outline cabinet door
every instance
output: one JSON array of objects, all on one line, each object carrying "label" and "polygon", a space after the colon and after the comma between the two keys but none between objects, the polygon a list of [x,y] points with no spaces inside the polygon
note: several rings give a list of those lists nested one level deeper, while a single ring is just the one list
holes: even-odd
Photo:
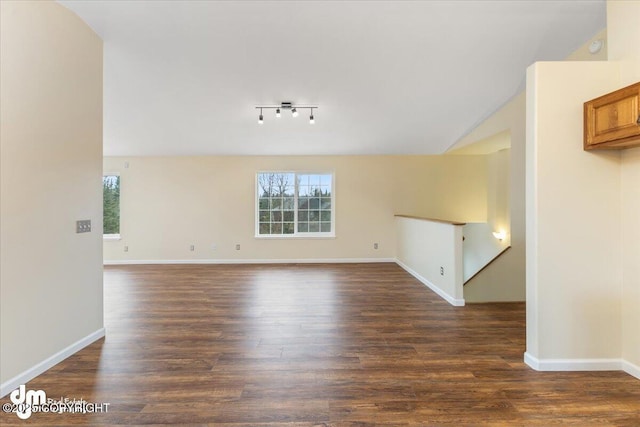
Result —
[{"label": "cabinet door", "polygon": [[640,146],[640,83],[638,83],[584,103],[584,132],[584,146],[586,150],[592,149],[615,148],[626,148],[634,146]]}]

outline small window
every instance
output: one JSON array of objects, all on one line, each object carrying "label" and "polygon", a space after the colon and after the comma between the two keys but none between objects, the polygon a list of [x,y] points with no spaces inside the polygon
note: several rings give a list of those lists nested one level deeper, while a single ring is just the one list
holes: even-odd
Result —
[{"label": "small window", "polygon": [[103,178],[103,234],[105,238],[119,238],[120,234],[120,176],[116,175],[105,175]]},{"label": "small window", "polygon": [[335,209],[333,185],[333,175],[329,173],[262,172],[257,174],[257,196],[256,235],[260,237],[333,237],[335,233]]}]

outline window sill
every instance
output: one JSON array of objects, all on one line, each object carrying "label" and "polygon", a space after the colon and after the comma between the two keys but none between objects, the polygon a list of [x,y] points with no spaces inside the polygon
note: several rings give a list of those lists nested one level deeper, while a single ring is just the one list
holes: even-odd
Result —
[{"label": "window sill", "polygon": [[291,236],[283,235],[255,235],[254,238],[258,240],[324,240],[330,240],[336,238],[335,234],[327,234],[325,235],[289,235]]},{"label": "window sill", "polygon": [[107,235],[103,235],[103,240],[106,241],[117,241],[121,240],[121,238],[120,234],[105,234]]}]

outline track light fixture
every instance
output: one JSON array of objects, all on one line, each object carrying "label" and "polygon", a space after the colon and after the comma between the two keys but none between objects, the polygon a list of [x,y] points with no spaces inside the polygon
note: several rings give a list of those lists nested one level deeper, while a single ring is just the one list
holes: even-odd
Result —
[{"label": "track light fixture", "polygon": [[299,115],[298,109],[310,109],[309,123],[314,125],[315,121],[314,114],[313,110],[319,108],[317,105],[295,105],[290,102],[282,102],[278,105],[269,105],[255,106],[256,109],[260,110],[258,122],[259,124],[263,124],[264,120],[263,113],[263,109],[275,109],[275,114],[276,118],[281,118],[281,110],[290,110],[293,118]]}]

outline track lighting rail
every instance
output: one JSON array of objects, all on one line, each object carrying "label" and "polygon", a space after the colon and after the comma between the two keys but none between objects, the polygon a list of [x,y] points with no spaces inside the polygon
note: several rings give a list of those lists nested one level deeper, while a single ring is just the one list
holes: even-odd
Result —
[{"label": "track lighting rail", "polygon": [[258,122],[259,124],[263,124],[264,121],[263,110],[267,109],[271,109],[276,110],[275,113],[276,118],[281,117],[281,110],[290,110],[293,117],[298,117],[298,109],[308,109],[310,113],[309,116],[309,124],[315,124],[314,109],[320,108],[316,105],[310,105],[306,104],[302,105],[293,104],[292,102],[281,102],[280,104],[268,105],[259,105],[254,107],[260,111]]}]

